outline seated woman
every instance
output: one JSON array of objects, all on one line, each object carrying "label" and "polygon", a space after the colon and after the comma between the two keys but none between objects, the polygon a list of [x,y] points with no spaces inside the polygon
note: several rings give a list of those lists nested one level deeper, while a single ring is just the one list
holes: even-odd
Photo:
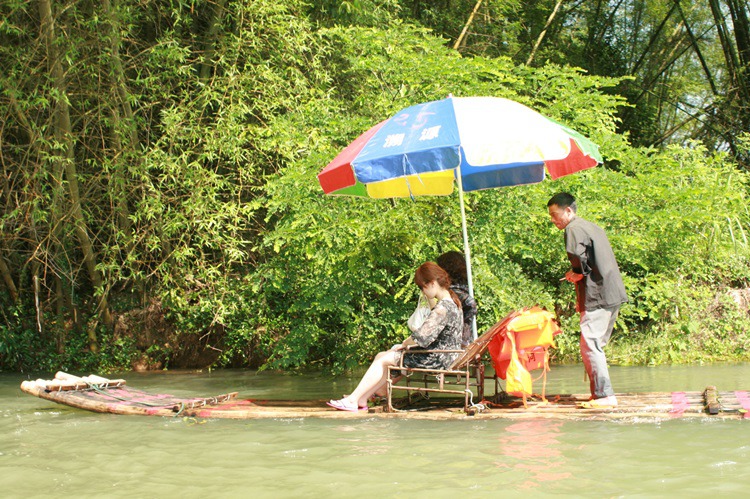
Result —
[{"label": "seated woman", "polygon": [[[422,326],[402,343],[387,351],[378,353],[356,388],[351,394],[339,400],[331,400],[326,404],[339,410],[355,412],[359,410],[366,410],[369,397],[385,387],[388,374],[388,367],[399,365],[403,351],[412,346],[430,350],[459,350],[463,327],[463,321],[460,300],[450,288],[451,281],[446,271],[433,262],[426,262],[416,270],[414,280],[428,299],[438,301]],[[457,357],[459,353],[430,353],[426,354],[411,354],[406,356],[403,363],[405,367],[418,368],[441,369],[448,368]]]}]

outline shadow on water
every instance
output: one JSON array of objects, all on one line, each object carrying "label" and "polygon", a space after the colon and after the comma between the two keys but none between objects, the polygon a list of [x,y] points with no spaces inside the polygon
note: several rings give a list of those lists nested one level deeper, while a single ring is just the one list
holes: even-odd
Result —
[{"label": "shadow on water", "polygon": [[[497,420],[425,421],[369,418],[354,420],[287,419],[231,421],[94,414],[61,406],[23,394],[18,388],[26,374],[0,374],[0,478],[4,497],[157,497],[420,497],[439,498],[470,494],[476,497],[560,497],[663,497],[678,494],[690,497],[707,493],[743,496],[750,479],[750,420],[591,421]],[[206,373],[120,373],[134,388],[184,395],[209,395],[238,390],[242,398],[327,399],[348,392],[357,383],[357,376],[332,379],[317,372],[301,376],[229,370]],[[616,392],[696,390],[715,384],[722,391],[750,389],[750,364],[721,364],[708,366],[612,367]],[[580,366],[554,366],[549,379],[548,393],[582,393],[586,387]]]}]

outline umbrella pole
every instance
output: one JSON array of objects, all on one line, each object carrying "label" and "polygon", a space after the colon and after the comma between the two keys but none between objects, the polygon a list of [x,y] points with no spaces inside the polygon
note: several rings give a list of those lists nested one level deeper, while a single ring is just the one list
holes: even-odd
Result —
[{"label": "umbrella pole", "polygon": [[[457,179],[459,195],[460,206],[462,226],[462,231],[464,246],[464,253],[466,262],[467,276],[467,282],[469,290],[469,295],[473,298],[474,296],[470,249],[468,238],[467,226],[464,203],[464,193],[462,185],[462,177],[460,163],[457,169]],[[476,340],[478,335],[477,336],[476,316],[472,320],[472,341]]]}]

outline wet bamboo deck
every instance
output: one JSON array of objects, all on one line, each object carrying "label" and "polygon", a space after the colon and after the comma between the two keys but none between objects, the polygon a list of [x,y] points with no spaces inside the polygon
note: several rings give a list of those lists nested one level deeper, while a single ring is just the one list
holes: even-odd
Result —
[{"label": "wet bamboo deck", "polygon": [[237,391],[212,397],[178,397],[166,394],[155,394],[129,388],[124,380],[109,380],[96,376],[80,378],[58,372],[59,378],[52,380],[23,381],[21,391],[40,398],[72,407],[100,413],[173,417],[216,418],[232,419],[291,418],[399,418],[436,420],[457,419],[532,419],[536,418],[572,420],[660,420],[681,418],[744,419],[750,418],[750,393],[746,391],[718,391],[712,386],[701,392],[617,393],[619,405],[611,409],[583,409],[576,405],[588,399],[588,395],[549,395],[546,403],[536,398],[530,400],[526,409],[520,399],[510,398],[485,403],[485,408],[467,416],[463,409],[463,399],[434,398],[430,400],[420,400],[406,406],[406,400],[398,401],[403,410],[389,413],[379,406],[355,413],[338,411],[329,407],[321,400],[269,400],[237,399]]}]

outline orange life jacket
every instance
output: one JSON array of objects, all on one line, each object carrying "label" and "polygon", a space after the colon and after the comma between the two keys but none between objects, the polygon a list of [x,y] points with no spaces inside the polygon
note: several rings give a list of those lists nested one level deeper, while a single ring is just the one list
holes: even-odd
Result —
[{"label": "orange life jacket", "polygon": [[493,337],[488,347],[494,368],[498,376],[506,381],[506,391],[512,395],[520,396],[532,394],[530,371],[540,369],[549,370],[548,363],[548,347],[554,347],[554,336],[562,332],[551,313],[539,307],[531,307],[522,310],[506,327],[506,331]]}]

